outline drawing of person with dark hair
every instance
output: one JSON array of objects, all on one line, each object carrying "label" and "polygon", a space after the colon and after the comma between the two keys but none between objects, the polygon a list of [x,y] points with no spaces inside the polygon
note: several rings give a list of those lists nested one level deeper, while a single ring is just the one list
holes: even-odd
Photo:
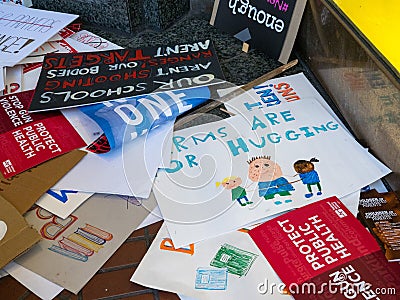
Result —
[{"label": "drawing of person with dark hair", "polygon": [[306,185],[309,193],[305,194],[305,198],[309,198],[313,196],[312,187],[315,184],[318,190],[317,195],[322,195],[322,190],[318,173],[315,171],[313,162],[319,162],[319,160],[315,158],[313,158],[308,161],[306,160],[299,160],[294,163],[294,168],[297,173],[296,175],[299,175],[300,179],[301,179],[302,183]]},{"label": "drawing of person with dark hair", "polygon": [[[234,176],[230,176],[232,177],[227,177],[222,180],[222,182],[216,182],[216,186],[218,187],[221,185],[226,189],[231,191],[232,197],[232,201],[238,200],[236,201],[242,206],[247,206],[245,205],[250,204],[254,203],[248,200],[246,190],[242,187],[239,185],[242,183],[242,179],[240,177]],[[242,203],[242,198],[246,202]]]},{"label": "drawing of person with dark hair", "polygon": [[[253,182],[257,182],[258,186],[259,196],[267,200],[273,199],[276,195],[285,196],[289,196],[291,195],[290,191],[295,191],[294,187],[282,176],[282,171],[280,167],[276,162],[272,161],[270,156],[260,156],[258,157],[254,157],[248,161],[249,167],[248,172],[248,176]],[[279,199],[273,202],[278,205],[283,203]],[[288,203],[293,201],[289,199],[287,199],[283,202]]]}]

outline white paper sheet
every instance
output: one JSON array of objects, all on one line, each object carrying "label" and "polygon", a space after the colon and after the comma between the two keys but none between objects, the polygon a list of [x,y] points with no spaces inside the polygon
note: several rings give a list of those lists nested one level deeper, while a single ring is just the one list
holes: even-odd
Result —
[{"label": "white paper sheet", "polygon": [[[69,36],[66,40],[71,46],[79,52],[91,52],[96,51],[98,50],[94,50],[94,48],[89,45],[85,44],[75,40],[70,37]],[[101,51],[103,50],[99,50],[97,51]]]},{"label": "white paper sheet", "polygon": [[27,72],[23,72],[22,79],[22,92],[35,89],[40,76],[41,71],[41,67],[39,67]]},{"label": "white paper sheet", "polygon": [[97,51],[101,51],[110,50],[121,49],[123,48],[89,31],[85,30],[82,30],[72,35],[70,38],[80,43],[86,44],[87,45],[93,48]]},{"label": "white paper sheet", "polygon": [[[175,146],[173,156],[173,167],[167,172],[159,172],[155,181],[154,190],[159,205],[172,239],[177,247],[209,238],[211,234],[223,234],[267,216],[305,205],[310,202],[333,196],[343,197],[359,190],[366,185],[388,174],[391,171],[364,150],[333,118],[316,100],[310,99],[269,107],[266,111],[256,110],[246,116],[238,115],[228,119],[175,132]],[[317,183],[312,186],[313,193],[307,192],[307,183],[302,181],[292,165],[299,160],[309,160],[314,157],[320,161],[315,163],[315,169],[319,176],[323,191],[319,192]],[[264,155],[273,157],[267,163],[266,169],[274,173],[259,183],[249,175],[249,160]],[[242,182],[239,187],[245,190],[250,203],[246,204],[244,198],[234,196],[233,192],[222,185],[225,179],[232,176],[240,177]],[[316,128],[324,128],[324,123],[327,127],[317,133]],[[267,192],[265,200],[262,191]],[[328,131],[329,124],[334,125]],[[251,168],[258,167],[254,163]],[[220,187],[215,185],[220,181]],[[271,191],[268,185],[274,187]]]},{"label": "white paper sheet", "polygon": [[0,91],[3,91],[5,89],[6,85],[6,78],[4,74],[5,70],[5,68],[4,67],[0,65]]},{"label": "white paper sheet", "polygon": [[43,60],[46,54],[53,53],[74,53],[77,51],[65,40],[61,39],[61,40],[54,41],[50,41],[46,42],[40,46],[31,53],[25,58],[19,62],[19,64],[23,64],[43,62]]},{"label": "white paper sheet", "polygon": [[[54,189],[63,190],[67,189],[88,192],[107,193],[112,194],[134,196],[141,198],[145,198],[149,197],[155,175],[162,161],[163,156],[170,157],[172,140],[168,138],[173,127],[173,123],[171,122],[153,131],[149,136],[143,136],[125,144],[121,147],[104,154],[97,154],[89,153],[68,173],[52,188]],[[164,148],[159,146],[164,144]]]},{"label": "white paper sheet", "polygon": [[[23,73],[22,82],[22,91],[25,91],[35,89],[41,72],[41,67],[38,67],[33,70],[25,73]],[[93,48],[89,46],[70,38],[66,38],[65,40],[68,45],[70,45],[63,49],[69,49],[74,51],[83,52],[88,52],[93,51]]]},{"label": "white paper sheet", "polygon": [[197,298],[189,297],[182,294],[177,294],[180,299],[183,300],[198,300]]},{"label": "white paper sheet", "polygon": [[[94,51],[95,48],[90,44],[84,43],[76,39],[72,38],[73,36],[64,39],[58,34],[57,34],[36,49],[25,58],[18,63],[20,64],[35,63],[43,61],[45,55],[49,53],[66,53],[85,52],[89,52]],[[104,39],[101,40],[105,43],[110,43],[109,49],[100,48],[96,51],[102,51],[114,49],[120,49],[122,48]]]},{"label": "white paper sheet", "polygon": [[163,220],[159,207],[157,206],[146,218],[138,227],[136,230],[140,229]]},{"label": "white paper sheet", "polygon": [[0,270],[0,278],[4,277],[8,275],[8,273],[1,269]]},{"label": "white paper sheet", "polygon": [[388,192],[388,190],[384,184],[382,180],[379,180],[375,182],[370,184],[366,187],[366,190],[376,189],[377,191],[381,193]]},{"label": "white paper sheet", "polygon": [[79,192],[75,190],[48,190],[36,203],[37,205],[57,216],[63,219],[67,218],[71,214],[85,201],[95,193],[89,193]]},{"label": "white paper sheet", "polygon": [[[182,294],[188,297],[199,299],[221,300],[240,299],[287,299],[294,299],[290,296],[281,294],[276,290],[279,284],[282,288],[282,283],[268,262],[246,232],[236,231],[205,240],[201,242],[178,249],[171,242],[165,224],[161,228],[148,251],[131,278],[131,281],[148,287]],[[238,249],[243,250],[255,256],[255,260],[249,267],[247,272],[243,277],[228,272],[226,280],[226,289],[219,285],[220,290],[211,290],[217,287],[212,283],[207,284],[207,270],[223,271],[211,265],[213,259],[223,244],[228,244]],[[276,284],[272,294],[263,294],[258,291],[258,286],[267,281],[271,285]],[[202,278],[199,270],[206,270]]]},{"label": "white paper sheet", "polygon": [[355,217],[358,213],[358,208],[360,196],[360,191],[356,191],[358,192],[355,192],[346,196],[341,197],[340,199],[343,203]]},{"label": "white paper sheet", "polygon": [[64,38],[58,33],[56,34],[52,37],[49,39],[48,38],[48,42],[60,41]]},{"label": "white paper sheet", "polygon": [[5,69],[4,67],[0,65],[0,91],[3,91],[4,90],[6,85],[5,84]]},{"label": "white paper sheet", "polygon": [[22,66],[18,66],[4,68],[5,79],[4,82],[5,86],[3,90],[0,90],[0,95],[10,94],[14,93],[21,92],[22,84]]},{"label": "white paper sheet", "polygon": [[18,63],[59,31],[78,17],[77,15],[54,12],[28,8],[21,6],[16,6],[2,5],[0,8],[0,35],[6,35],[0,51],[0,65],[5,66],[13,66]]},{"label": "white paper sheet", "polygon": [[56,297],[63,289],[62,287],[56,284],[25,268],[14,262],[10,262],[4,269],[15,279],[30,290],[32,292],[39,297],[44,300],[50,300]]}]

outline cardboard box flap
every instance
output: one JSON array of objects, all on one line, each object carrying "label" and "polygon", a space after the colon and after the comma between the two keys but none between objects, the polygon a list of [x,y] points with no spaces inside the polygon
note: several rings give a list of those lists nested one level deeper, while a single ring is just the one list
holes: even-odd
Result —
[{"label": "cardboard box flap", "polygon": [[0,196],[4,197],[11,204],[22,214],[28,211],[35,202],[49,189],[53,186],[71,169],[83,158],[86,152],[78,150],[74,150],[39,165],[22,173],[7,179],[6,180],[0,172]]},{"label": "cardboard box flap", "polygon": [[40,240],[40,236],[37,231],[29,226],[23,217],[14,206],[7,202],[4,198],[0,196],[0,268],[2,268],[16,257],[28,249]]}]

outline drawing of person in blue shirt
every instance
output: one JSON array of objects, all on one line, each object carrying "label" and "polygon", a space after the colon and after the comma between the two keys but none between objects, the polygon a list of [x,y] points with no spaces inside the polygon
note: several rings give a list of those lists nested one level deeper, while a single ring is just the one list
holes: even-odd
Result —
[{"label": "drawing of person in blue shirt", "polygon": [[[274,199],[276,195],[283,196],[289,196],[291,195],[290,191],[294,191],[295,190],[293,186],[281,175],[283,174],[280,166],[276,162],[272,161],[270,156],[261,156],[257,157],[254,157],[248,161],[249,166],[248,173],[248,177],[254,182],[258,182],[258,188],[259,196],[264,198],[266,200]],[[283,203],[279,199],[273,202],[278,205]],[[285,199],[285,204],[293,201],[289,199]]]},{"label": "drawing of person in blue shirt", "polygon": [[319,162],[319,160],[315,158],[313,158],[308,161],[306,160],[299,160],[294,163],[294,168],[297,173],[296,175],[299,175],[300,179],[301,179],[302,183],[306,185],[309,193],[305,194],[305,198],[309,198],[313,196],[312,187],[314,185],[316,186],[318,190],[317,195],[322,195],[322,190],[318,173],[315,171],[313,162]]}]

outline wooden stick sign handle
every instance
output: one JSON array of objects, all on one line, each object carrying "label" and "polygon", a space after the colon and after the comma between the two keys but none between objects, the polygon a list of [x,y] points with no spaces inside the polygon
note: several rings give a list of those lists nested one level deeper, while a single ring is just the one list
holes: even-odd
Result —
[{"label": "wooden stick sign handle", "polygon": [[223,103],[228,101],[246,92],[252,88],[266,81],[275,77],[294,66],[298,63],[297,59],[294,60],[271,71],[242,86],[242,87],[236,89],[222,97],[198,108],[189,114],[184,116],[175,122],[174,130],[183,129],[184,125],[198,117],[198,114],[206,113],[217,107]]}]

